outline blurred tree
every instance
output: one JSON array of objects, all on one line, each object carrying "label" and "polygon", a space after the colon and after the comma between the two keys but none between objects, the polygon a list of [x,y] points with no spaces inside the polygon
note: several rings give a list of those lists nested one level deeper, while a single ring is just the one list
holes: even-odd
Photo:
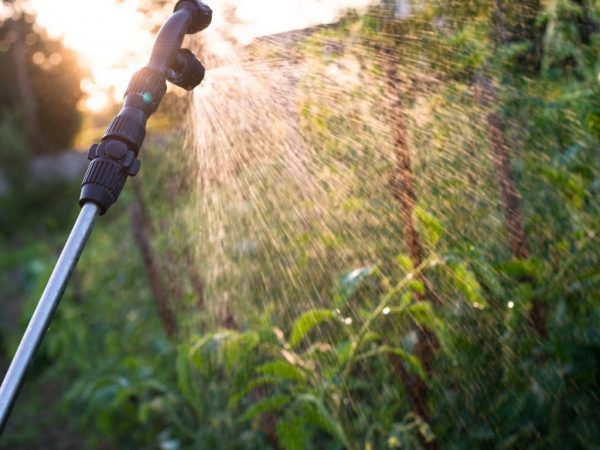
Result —
[{"label": "blurred tree", "polygon": [[[483,72],[477,75],[476,89],[478,100],[483,108],[488,110],[485,117],[487,134],[492,150],[492,157],[496,171],[497,184],[501,195],[508,239],[512,255],[517,260],[528,260],[531,256],[531,252],[526,231],[521,197],[512,166],[511,151],[505,133],[505,125],[502,117],[495,109],[495,105],[499,104],[498,94],[492,81]],[[519,31],[521,22],[531,23],[530,15],[538,13],[540,6],[538,0],[533,0],[534,5],[525,5],[531,8],[524,11],[513,5],[507,8],[502,0],[496,0],[493,11],[496,19],[496,25],[489,39],[496,44],[493,54],[497,54],[501,45],[508,45],[508,38],[515,36],[519,39],[530,37]],[[545,337],[547,333],[545,307],[538,298],[533,298],[529,315],[529,320],[538,334]],[[524,277],[521,281],[528,284],[536,282],[530,277]],[[532,44],[529,48],[536,48],[538,45]]]},{"label": "blurred tree", "polygon": [[[402,103],[401,84],[397,74],[399,64],[393,51],[389,51],[388,56],[385,60],[386,92],[388,99],[388,114],[392,125],[396,160],[393,184],[393,194],[400,206],[400,213],[404,236],[404,241],[414,267],[420,267],[424,261],[424,249],[416,226],[415,213],[417,198],[414,186],[411,159],[411,150],[409,144],[406,117]],[[395,369],[404,379],[413,411],[425,421],[430,421],[430,416],[427,404],[428,390],[425,381],[420,377],[407,371],[402,361],[392,355],[390,359]],[[426,327],[419,325],[418,332],[419,338],[416,353],[426,371],[429,371],[433,362],[436,345],[435,335]],[[425,291],[419,295],[419,300],[437,303],[425,275],[420,276]],[[430,449],[436,448],[435,442],[423,442],[425,448]]]},{"label": "blurred tree", "polygon": [[10,188],[16,187],[22,179],[22,173],[27,167],[30,157],[26,140],[25,135],[21,130],[21,119],[12,114],[2,112],[0,115],[0,165],[3,174],[7,179]]},{"label": "blurred tree", "polygon": [[78,61],[75,53],[64,46],[61,41],[49,37],[35,22],[35,17],[23,11],[21,2],[12,4],[12,16],[0,25],[0,66],[6,69],[0,75],[0,110],[12,113],[17,112],[23,119],[29,143],[34,154],[60,150],[71,144],[72,139],[79,128],[81,119],[78,104],[84,95],[80,85],[85,74]]},{"label": "blurred tree", "polygon": [[489,38],[498,46],[506,46],[526,43],[526,48],[519,55],[516,62],[519,70],[525,73],[533,75],[540,71],[543,40],[543,21],[538,19],[542,16],[543,7],[539,0],[525,0],[518,2],[507,2],[503,0],[496,0],[491,13],[493,17],[494,31]]},{"label": "blurred tree", "polygon": [[160,270],[157,263],[155,253],[150,243],[147,231],[149,227],[148,218],[144,210],[144,206],[139,200],[131,205],[129,209],[130,219],[132,226],[133,237],[141,254],[144,267],[155,301],[158,313],[164,330],[168,338],[174,341],[176,337],[177,328],[174,314],[170,302],[170,298],[166,292]]},{"label": "blurred tree", "polygon": [[[512,164],[511,152],[505,134],[505,126],[503,118],[494,108],[498,101],[496,89],[490,79],[481,76],[476,86],[477,94],[480,103],[483,108],[488,109],[485,116],[487,134],[492,150],[492,157],[495,168],[498,187],[501,195],[508,240],[512,256],[517,260],[526,261],[531,257],[531,253],[526,231],[522,205],[522,199],[518,189]],[[544,304],[538,299],[534,297],[529,314],[529,321],[539,335],[545,337],[547,333],[546,324],[546,313]],[[519,280],[526,284],[535,284],[536,281],[527,276]]]},{"label": "blurred tree", "polygon": [[21,108],[31,146],[43,151],[45,146],[45,142],[42,138],[37,111],[37,102],[32,87],[30,72],[25,48],[23,20],[9,19],[6,26],[8,30],[7,36],[12,42],[10,52],[10,56],[14,69],[14,77],[19,97],[21,104]]},{"label": "blurred tree", "polygon": [[[385,95],[387,99],[387,112],[390,122],[394,142],[395,168],[392,181],[392,193],[400,208],[400,216],[403,232],[403,238],[413,266],[420,267],[425,259],[425,252],[417,227],[415,212],[418,199],[415,187],[410,145],[404,101],[403,82],[398,75],[398,69],[401,65],[398,42],[384,43],[385,49],[382,56],[385,84]],[[407,371],[402,360],[395,355],[390,355],[389,359],[396,372],[404,382],[412,411],[426,422],[430,422],[430,414],[428,404],[428,387],[423,378]],[[408,12],[404,3],[383,1],[379,11],[382,29],[388,36],[402,36],[403,20]],[[418,338],[415,353],[427,373],[431,370],[438,344],[435,336],[428,327],[419,325],[417,329]],[[423,291],[417,294],[419,301],[428,301],[437,306],[438,301],[427,278],[422,273],[419,277],[423,285]],[[438,445],[433,441],[422,439],[422,446],[427,449],[435,449]]]}]

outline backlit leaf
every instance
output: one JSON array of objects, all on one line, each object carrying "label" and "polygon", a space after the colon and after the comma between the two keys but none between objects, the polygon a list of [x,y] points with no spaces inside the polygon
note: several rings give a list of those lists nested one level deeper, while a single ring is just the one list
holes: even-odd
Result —
[{"label": "backlit leaf", "polygon": [[323,322],[332,318],[333,316],[333,311],[322,309],[316,309],[305,312],[295,322],[293,326],[290,341],[290,345],[293,347],[297,347],[311,330]]}]

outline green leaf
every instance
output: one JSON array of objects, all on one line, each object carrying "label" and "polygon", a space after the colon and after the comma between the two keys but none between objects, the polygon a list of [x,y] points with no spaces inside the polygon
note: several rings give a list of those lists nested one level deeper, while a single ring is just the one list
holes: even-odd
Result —
[{"label": "green leaf", "polygon": [[515,290],[515,297],[517,301],[517,304],[524,304],[528,305],[533,300],[535,293],[533,287],[529,284],[524,283],[520,283]]},{"label": "green leaf", "polygon": [[228,370],[233,370],[234,368],[244,364],[248,357],[260,341],[258,334],[253,332],[239,333],[232,331],[226,331],[209,335],[202,338],[195,343],[190,351],[191,360],[199,371],[206,376],[218,368],[224,368]]},{"label": "green leaf", "polygon": [[277,382],[279,380],[269,377],[260,377],[252,380],[248,383],[241,389],[237,390],[230,398],[227,405],[228,408],[231,409],[235,408],[243,398],[255,389],[260,386]]},{"label": "green leaf", "polygon": [[421,363],[417,357],[409,353],[401,348],[396,347],[382,346],[380,350],[383,353],[388,353],[393,354],[399,357],[408,364],[412,371],[419,375],[420,379],[427,380],[427,375]]},{"label": "green leaf", "polygon": [[499,266],[499,270],[516,279],[531,278],[529,279],[536,280],[541,279],[543,271],[543,264],[538,260],[531,258],[526,260],[513,260]]},{"label": "green leaf", "polygon": [[240,421],[243,422],[251,420],[265,413],[272,411],[278,410],[287,404],[291,401],[291,397],[287,395],[281,395],[277,395],[266,398],[258,402],[253,405],[241,416]]},{"label": "green leaf", "polygon": [[567,171],[548,167],[542,167],[539,172],[546,178],[547,182],[557,189],[573,208],[579,209],[583,206],[587,194],[584,180],[580,177]]},{"label": "green leaf", "polygon": [[284,361],[279,360],[264,364],[256,370],[263,375],[271,376],[282,381],[293,381],[301,383],[306,381],[306,374],[299,368],[291,364]]},{"label": "green leaf", "polygon": [[425,285],[422,280],[414,279],[410,281],[409,286],[410,289],[418,294],[423,295],[425,295],[426,291]]},{"label": "green leaf", "polygon": [[222,351],[223,355],[223,359],[226,368],[231,369],[245,363],[252,352],[258,345],[260,341],[258,334],[254,332],[244,332],[246,333],[235,334],[231,336],[231,338],[225,340]]},{"label": "green leaf", "polygon": [[286,450],[304,450],[306,443],[306,434],[303,426],[304,422],[302,415],[298,414],[288,413],[277,423],[277,437],[278,435],[280,445]]},{"label": "green leaf", "polygon": [[177,387],[183,396],[195,406],[197,398],[193,376],[191,372],[192,368],[190,362],[190,347],[186,345],[179,346],[176,362]]},{"label": "green leaf", "polygon": [[327,409],[322,400],[311,394],[302,394],[297,397],[297,400],[305,404],[305,415],[308,421],[325,431],[340,441],[346,448],[351,448],[340,423],[335,420]]},{"label": "green leaf", "polygon": [[466,263],[461,263],[453,266],[453,278],[456,288],[463,293],[468,301],[472,304],[483,304],[481,292],[481,288],[475,276]]},{"label": "green leaf", "polygon": [[338,359],[338,363],[341,365],[345,364],[348,359],[350,355],[351,349],[352,347],[351,342],[347,341],[343,341],[336,346],[336,354]]},{"label": "green leaf", "polygon": [[412,304],[409,309],[410,313],[417,324],[428,328],[433,331],[437,326],[437,318],[433,310],[431,303],[426,301],[422,301]]},{"label": "green leaf", "polygon": [[593,111],[587,114],[586,120],[586,124],[589,132],[600,142],[600,111]]},{"label": "green leaf", "polygon": [[332,310],[318,309],[313,309],[302,314],[295,322],[293,326],[290,340],[290,344],[293,348],[298,346],[310,331],[321,323],[332,318],[334,314]]},{"label": "green leaf", "polygon": [[439,241],[443,233],[443,227],[440,221],[420,206],[417,206],[414,211],[415,216],[420,229],[426,240],[432,247],[435,247]]},{"label": "green leaf", "polygon": [[397,261],[401,269],[402,269],[406,272],[412,272],[414,269],[414,265],[411,258],[406,255],[402,254],[397,256]]}]

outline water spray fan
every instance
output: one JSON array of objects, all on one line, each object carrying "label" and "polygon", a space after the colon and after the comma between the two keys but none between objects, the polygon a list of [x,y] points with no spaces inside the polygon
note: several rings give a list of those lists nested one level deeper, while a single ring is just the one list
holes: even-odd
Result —
[{"label": "water spray fan", "polygon": [[146,133],[147,120],[158,108],[166,92],[168,81],[190,92],[203,81],[205,70],[203,65],[189,49],[181,48],[185,35],[198,33],[208,27],[212,19],[212,10],[199,0],[178,0],[173,13],[161,28],[156,38],[148,65],[133,75],[125,94],[122,110],[114,117],[100,143],[91,146],[88,156],[90,163],[83,180],[80,201],[81,211],[36,308],[0,388],[0,434],[4,428],[28,368],[43,338],[98,216],[104,215],[117,200],[128,178],[137,174],[141,166],[139,156]]}]

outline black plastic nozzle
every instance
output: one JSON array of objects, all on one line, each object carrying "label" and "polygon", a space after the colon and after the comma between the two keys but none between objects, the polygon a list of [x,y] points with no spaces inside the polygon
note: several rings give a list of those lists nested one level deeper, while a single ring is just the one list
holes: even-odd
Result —
[{"label": "black plastic nozzle", "polygon": [[167,73],[167,80],[172,83],[186,90],[191,91],[203,81],[205,74],[205,69],[203,65],[189,49],[181,49],[178,54],[174,63]]},{"label": "black plastic nozzle", "polygon": [[210,24],[212,20],[212,11],[210,7],[198,0],[179,0],[174,9],[174,13],[184,8],[188,8],[192,11],[193,15],[192,19],[186,32],[188,34],[194,34],[207,28]]}]

